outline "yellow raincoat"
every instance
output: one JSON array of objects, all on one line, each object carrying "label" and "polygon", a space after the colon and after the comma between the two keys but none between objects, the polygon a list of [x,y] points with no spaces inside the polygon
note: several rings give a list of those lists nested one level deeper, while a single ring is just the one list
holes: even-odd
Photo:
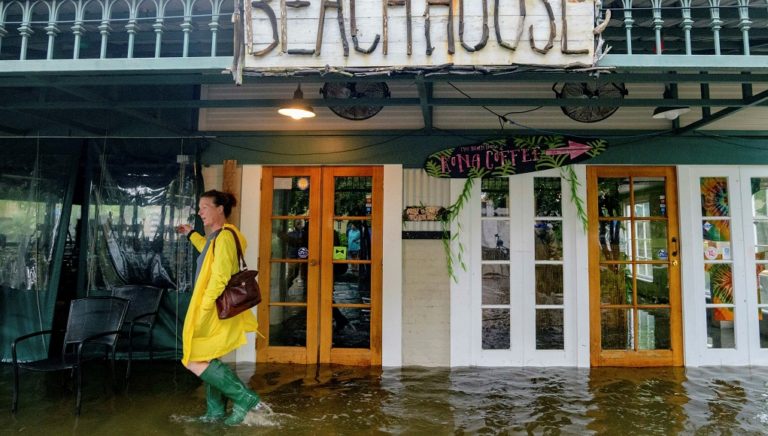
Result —
[{"label": "yellow raincoat", "polygon": [[[236,245],[232,233],[222,229],[207,251],[195,284],[193,293],[185,319],[182,338],[183,348],[182,364],[186,365],[191,361],[209,361],[224,355],[246,343],[245,332],[256,332],[258,325],[256,319],[251,310],[247,310],[231,318],[222,320],[218,318],[215,302],[216,298],[222,293],[231,276],[239,270]],[[196,249],[202,253],[207,238],[194,231],[190,236],[190,240]],[[225,223],[224,227],[233,229],[238,236],[244,253],[248,244],[236,227]]]}]

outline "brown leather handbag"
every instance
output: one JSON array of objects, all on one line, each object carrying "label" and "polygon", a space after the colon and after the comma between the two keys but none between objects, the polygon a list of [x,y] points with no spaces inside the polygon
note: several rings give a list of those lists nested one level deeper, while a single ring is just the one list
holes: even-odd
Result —
[{"label": "brown leather handbag", "polygon": [[222,228],[228,230],[232,233],[235,240],[240,267],[240,271],[232,275],[222,294],[216,300],[216,305],[219,319],[227,319],[233,317],[246,310],[258,305],[261,301],[261,294],[257,279],[258,271],[248,270],[243,255],[239,239],[236,233],[230,228]]}]

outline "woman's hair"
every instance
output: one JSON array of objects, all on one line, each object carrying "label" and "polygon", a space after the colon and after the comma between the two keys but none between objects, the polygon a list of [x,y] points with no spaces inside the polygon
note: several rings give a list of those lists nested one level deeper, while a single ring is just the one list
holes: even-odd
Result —
[{"label": "woman's hair", "polygon": [[214,190],[210,190],[205,192],[201,196],[201,198],[206,197],[211,198],[216,206],[223,206],[224,214],[227,219],[231,213],[233,207],[235,207],[237,203],[235,196],[231,193]]}]

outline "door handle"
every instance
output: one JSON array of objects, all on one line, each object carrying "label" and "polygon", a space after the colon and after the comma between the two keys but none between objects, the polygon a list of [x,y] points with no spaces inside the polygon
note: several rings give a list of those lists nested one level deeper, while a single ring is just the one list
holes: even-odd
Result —
[{"label": "door handle", "polygon": [[318,263],[316,259],[312,259],[309,261],[309,265],[312,266],[316,266]]}]

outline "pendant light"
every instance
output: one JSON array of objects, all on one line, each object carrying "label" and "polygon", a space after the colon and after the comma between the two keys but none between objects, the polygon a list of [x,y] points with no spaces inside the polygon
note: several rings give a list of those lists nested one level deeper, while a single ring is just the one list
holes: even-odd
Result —
[{"label": "pendant light", "polygon": [[283,106],[277,111],[282,115],[290,117],[296,120],[315,117],[316,115],[313,109],[304,99],[300,84],[299,84],[290,103],[285,106]]}]

